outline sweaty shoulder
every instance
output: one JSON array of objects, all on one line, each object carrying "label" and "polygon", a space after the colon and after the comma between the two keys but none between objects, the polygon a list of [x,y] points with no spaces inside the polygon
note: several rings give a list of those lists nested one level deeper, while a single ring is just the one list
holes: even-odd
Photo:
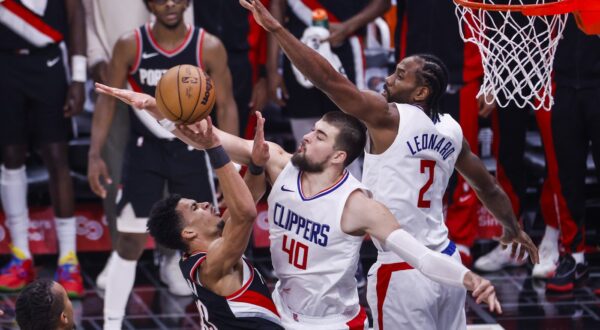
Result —
[{"label": "sweaty shoulder", "polygon": [[221,40],[217,37],[205,31],[204,35],[203,46],[203,51],[213,51],[223,49],[224,51],[224,46]]},{"label": "sweaty shoulder", "polygon": [[119,57],[125,62],[130,64],[135,61],[138,50],[137,48],[141,46],[139,36],[136,29],[126,33],[121,36],[117,41],[114,47],[113,53],[113,57]]},{"label": "sweaty shoulder", "polygon": [[202,58],[203,64],[209,72],[216,69],[217,67],[226,66],[227,60],[227,53],[223,44],[219,38],[205,31],[202,43],[202,51],[203,55]]}]

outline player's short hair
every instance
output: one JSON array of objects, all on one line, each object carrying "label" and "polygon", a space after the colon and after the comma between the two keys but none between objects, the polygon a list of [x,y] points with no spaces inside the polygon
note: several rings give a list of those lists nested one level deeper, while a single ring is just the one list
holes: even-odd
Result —
[{"label": "player's short hair", "polygon": [[351,163],[363,152],[366,142],[366,127],[361,121],[340,111],[332,111],[325,114],[322,118],[323,121],[339,129],[339,133],[335,140],[334,149],[347,152],[347,157],[343,166],[347,166]]},{"label": "player's short hair", "polygon": [[148,11],[152,11],[151,10],[149,6],[149,2],[152,0],[143,0],[144,3]]},{"label": "player's short hair", "polygon": [[426,111],[432,120],[435,122],[439,121],[440,107],[440,101],[447,88],[448,82],[448,70],[442,60],[435,56],[430,54],[416,54],[415,57],[421,58],[424,62],[422,68],[417,73],[417,78],[421,84],[425,85],[431,90],[426,101]]},{"label": "player's short hair", "polygon": [[180,235],[184,227],[183,219],[179,211],[175,210],[182,197],[176,194],[172,194],[154,204],[151,210],[147,224],[147,228],[150,234],[155,240],[158,243],[169,248],[187,252],[189,247]]},{"label": "player's short hair", "polygon": [[58,329],[61,315],[65,308],[64,299],[60,294],[52,290],[54,282],[47,279],[41,279],[33,282],[24,288],[16,300],[16,320],[20,328],[24,330],[39,330]]}]

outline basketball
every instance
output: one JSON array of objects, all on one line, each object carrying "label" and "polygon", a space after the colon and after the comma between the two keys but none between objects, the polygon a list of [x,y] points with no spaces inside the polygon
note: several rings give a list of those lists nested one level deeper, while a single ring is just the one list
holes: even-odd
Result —
[{"label": "basketball", "polygon": [[201,120],[207,117],[211,113],[216,99],[214,85],[212,79],[198,67],[191,65],[179,65],[170,69],[162,76],[157,85],[155,93],[156,102],[159,110],[167,119],[179,124],[190,124]]}]

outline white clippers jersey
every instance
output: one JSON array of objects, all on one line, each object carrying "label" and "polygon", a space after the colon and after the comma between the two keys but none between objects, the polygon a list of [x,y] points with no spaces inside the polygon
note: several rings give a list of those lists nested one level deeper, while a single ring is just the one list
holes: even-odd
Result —
[{"label": "white clippers jersey", "polygon": [[420,108],[407,104],[396,104],[400,118],[399,129],[395,140],[385,152],[376,155],[369,153],[369,142],[365,154],[362,182],[372,191],[374,199],[386,205],[394,215],[402,228],[410,233],[426,246],[437,251],[443,250],[448,244],[448,232],[444,222],[443,205],[442,199],[462,146],[462,132],[458,123],[447,114],[440,116],[440,121],[436,125]]},{"label": "white clippers jersey", "polygon": [[362,237],[348,235],[341,230],[340,223],[346,200],[353,191],[360,189],[370,195],[363,185],[345,170],[341,178],[332,186],[311,197],[303,196],[301,186],[301,172],[289,162],[273,185],[268,201],[268,217],[270,229],[271,255],[275,273],[279,279],[275,289],[281,298],[281,303],[286,305],[291,312],[312,317],[319,317],[335,315],[355,316],[360,309],[355,276]]}]

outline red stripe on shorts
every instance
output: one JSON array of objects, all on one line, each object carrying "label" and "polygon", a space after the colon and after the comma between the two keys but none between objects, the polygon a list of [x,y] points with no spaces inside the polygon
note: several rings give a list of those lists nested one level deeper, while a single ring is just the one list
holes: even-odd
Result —
[{"label": "red stripe on shorts", "polygon": [[379,330],[383,330],[383,306],[387,292],[392,273],[396,271],[407,270],[414,268],[404,261],[400,263],[386,264],[382,264],[379,268],[377,272],[377,283],[376,287],[377,297],[377,306],[378,320]]}]

